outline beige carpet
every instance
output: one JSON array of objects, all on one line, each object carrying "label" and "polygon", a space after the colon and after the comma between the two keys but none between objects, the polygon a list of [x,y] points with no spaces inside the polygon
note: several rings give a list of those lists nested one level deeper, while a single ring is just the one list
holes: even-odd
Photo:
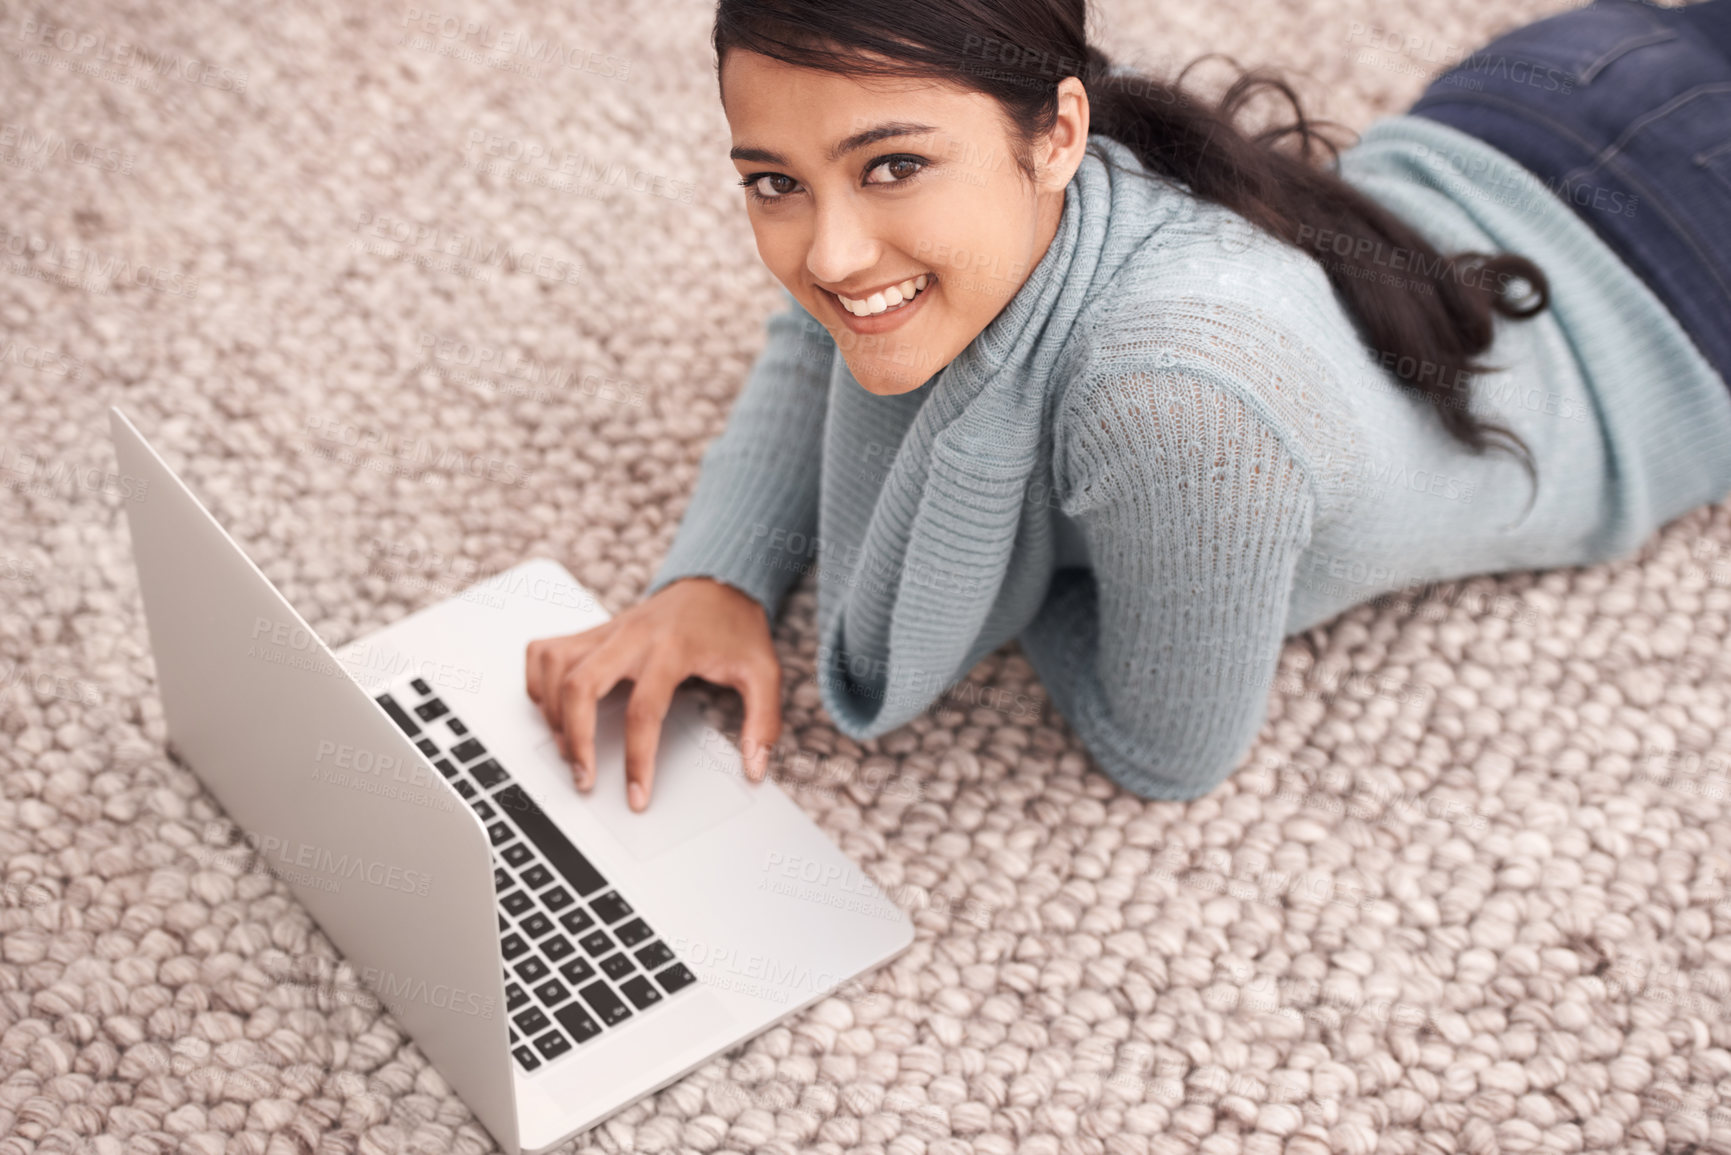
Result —
[{"label": "beige carpet", "polygon": [[[245,857],[211,851],[219,815],[192,777],[169,762],[103,410],[122,403],[332,645],[540,552],[559,558],[616,612],[633,603],[662,555],[775,304],[726,161],[702,2],[468,7],[440,14],[551,37],[569,66],[525,71],[503,52],[448,55],[440,21],[405,26],[406,5],[71,2],[0,7],[0,862],[0,1152],[475,1152],[494,1144],[411,1043],[333,967],[334,951],[282,885]],[[917,921],[918,942],[894,964],[630,1108],[577,1143],[596,1150],[955,1153],[1731,1151],[1731,827],[1727,827],[1731,509],[1680,518],[1625,564],[1464,582],[1356,611],[1292,643],[1251,764],[1196,803],[1145,803],[1114,788],[1051,709],[1014,644],[916,723],[862,748],[834,733],[812,684],[814,592],[795,591],[777,633],[787,671],[783,785]],[[1426,75],[1504,27],[1557,10],[1533,4],[1117,0],[1098,39],[1118,57],[1163,67],[1209,49],[1294,68],[1313,111],[1359,128],[1415,97]],[[737,698],[715,692],[716,719],[737,725]]]}]

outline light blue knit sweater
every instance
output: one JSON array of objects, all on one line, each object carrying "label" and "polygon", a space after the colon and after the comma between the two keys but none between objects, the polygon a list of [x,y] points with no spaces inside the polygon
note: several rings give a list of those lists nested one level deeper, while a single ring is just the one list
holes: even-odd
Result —
[{"label": "light blue knit sweater", "polygon": [[[1471,454],[1445,433],[1433,407],[1395,379],[1424,372],[1367,349],[1320,265],[1342,240],[1315,232],[1310,256],[1168,182],[1112,171],[1090,152],[1070,185],[1055,240],[1010,304],[949,364],[913,392],[882,398],[859,386],[825,330],[795,302],[768,321],[768,340],[721,434],[705,453],[692,501],[649,593],[682,576],[709,575],[751,594],[771,615],[805,568],[818,567],[819,689],[839,729],[861,741],[903,726],[994,649],[1017,636],[1057,707],[1108,776],[1143,798],[1189,798],[1213,788],[1242,760],[1261,728],[1283,639],[1390,589],[1457,576],[1600,562],[1629,554],[1666,520],[1731,493],[1731,392],[1657,298],[1560,199],[1502,153],[1445,125],[1401,115],[1376,123],[1342,157],[1341,174],[1415,226],[1442,251],[1512,251],[1531,257],[1549,277],[1553,304],[1533,321],[1499,320],[1489,362],[1507,369],[1473,382],[1473,413],[1509,424],[1535,453],[1538,491],[1510,453]],[[1097,135],[1090,140],[1124,168],[1142,168],[1126,146]],[[1372,258],[1396,278],[1409,261],[1390,252]]]}]

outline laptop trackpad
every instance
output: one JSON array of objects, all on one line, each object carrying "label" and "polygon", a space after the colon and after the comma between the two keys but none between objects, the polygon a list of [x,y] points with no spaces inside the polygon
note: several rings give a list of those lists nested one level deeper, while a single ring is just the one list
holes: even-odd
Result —
[{"label": "laptop trackpad", "polygon": [[[738,754],[731,748],[720,750],[713,734],[704,742],[705,727],[695,705],[677,692],[664,721],[648,808],[640,813],[631,810],[627,801],[624,750],[624,708],[629,692],[614,692],[597,703],[595,746],[597,772],[593,788],[583,798],[596,814],[605,816],[604,828],[637,860],[648,861],[727,819],[753,802],[752,784],[742,779]],[[536,751],[563,765],[554,736],[543,741]]]}]

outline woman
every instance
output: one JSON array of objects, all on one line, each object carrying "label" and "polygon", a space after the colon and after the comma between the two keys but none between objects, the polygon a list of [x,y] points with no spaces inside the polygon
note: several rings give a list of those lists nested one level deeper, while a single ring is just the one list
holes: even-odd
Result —
[{"label": "woman", "polygon": [[1731,229],[1730,0],[1671,11],[1611,0],[1517,29],[1438,80],[1410,114],[1383,119],[1341,155],[1305,121],[1249,138],[1232,124],[1247,98],[1279,81],[1243,77],[1211,108],[1177,86],[1118,71],[1085,38],[1083,0],[720,0],[715,31],[719,85],[758,250],[789,298],[722,434],[706,453],[693,500],[646,600],[598,628],[528,647],[527,688],[557,733],[581,790],[592,785],[596,701],[630,679],[625,762],[633,808],[647,805],[660,724],[676,686],[690,675],[737,687],[746,701],[742,743],[754,780],[779,734],[780,672],[769,629],[782,596],[807,565],[817,565],[820,693],[841,731],[862,740],[901,726],[1013,636],[1104,772],[1142,798],[1194,798],[1233,770],[1259,731],[1283,639],[1393,588],[1472,574],[1596,563],[1629,554],[1666,520],[1731,493]]}]

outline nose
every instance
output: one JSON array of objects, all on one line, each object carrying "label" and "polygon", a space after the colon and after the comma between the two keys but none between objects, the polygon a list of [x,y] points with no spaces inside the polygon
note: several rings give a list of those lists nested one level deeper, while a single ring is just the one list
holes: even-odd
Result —
[{"label": "nose", "polygon": [[875,227],[870,217],[847,197],[833,198],[826,204],[819,205],[815,214],[815,224],[807,259],[807,267],[813,278],[824,284],[839,284],[847,281],[857,273],[878,264],[882,247],[875,234]]}]

